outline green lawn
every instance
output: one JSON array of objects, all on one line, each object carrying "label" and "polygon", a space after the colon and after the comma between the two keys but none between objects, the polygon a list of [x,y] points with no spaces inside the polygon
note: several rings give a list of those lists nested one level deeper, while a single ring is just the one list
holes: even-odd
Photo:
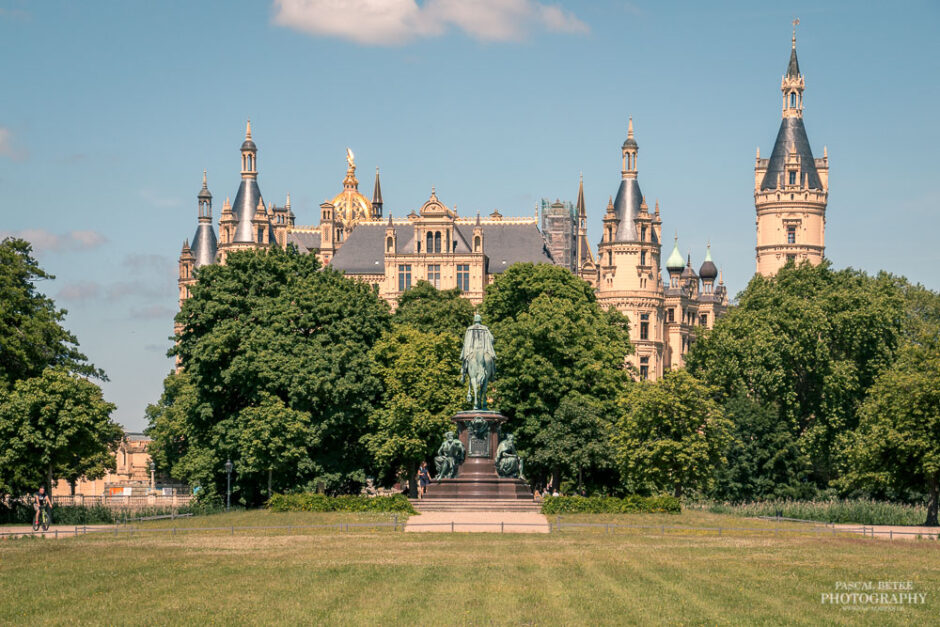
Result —
[{"label": "green lawn", "polygon": [[[450,534],[412,534],[359,530],[262,531],[159,533],[52,540],[26,539],[0,541],[0,622],[101,623],[300,623],[414,625],[483,624],[622,624],[626,623],[745,624],[930,624],[940,608],[940,546],[934,541],[883,541],[853,537],[775,535],[768,533],[699,534],[566,529],[550,535]],[[915,590],[927,594],[927,605],[907,607],[902,611],[849,611],[821,604],[821,594],[833,591],[837,581],[914,581]],[[392,520],[388,514],[369,515],[237,512],[175,522],[179,527],[319,524],[353,520]],[[681,515],[564,516],[563,520],[617,521],[635,525],[758,526],[756,522],[692,511]],[[168,524],[161,521],[147,524],[151,528]]]}]

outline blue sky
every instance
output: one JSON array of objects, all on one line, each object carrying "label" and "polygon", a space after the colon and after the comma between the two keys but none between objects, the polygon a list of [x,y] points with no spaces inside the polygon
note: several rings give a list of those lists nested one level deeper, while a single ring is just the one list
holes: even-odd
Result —
[{"label": "blue sky", "polygon": [[33,2],[0,0],[0,233],[21,233],[35,242],[40,263],[58,278],[39,287],[69,310],[67,323],[92,361],[109,373],[105,396],[119,406],[115,417],[129,429],[142,430],[144,406],[157,399],[172,362],[166,356],[176,304],[176,262],[183,239],[193,235],[202,170],[208,169],[216,220],[225,196],[234,196],[239,180],[239,148],[248,116],[259,148],[260,185],[266,200],[281,204],[289,191],[299,224],[315,223],[318,204],[341,189],[347,145],[355,151],[367,194],[375,166],[381,166],[385,209],[400,217],[423,204],[434,184],[441,199],[467,215],[499,209],[504,215],[530,215],[540,197],[575,200],[579,172],[583,170],[591,239],[596,244],[607,198],[616,191],[628,115],[635,119],[641,186],[649,201],[660,199],[667,242],[678,230],[680,247],[700,264],[707,239],[733,293],[743,288],[754,271],[753,164],[757,146],[768,156],[781,118],[779,83],[788,59],[792,18],[799,15],[798,52],[806,82],[805,121],[815,155],[827,144],[831,163],[826,253],[836,266],[891,271],[940,290],[937,235],[940,230],[940,193],[936,189],[937,103],[940,99],[940,6],[932,0],[886,4],[847,2],[737,3],[510,0],[282,0],[278,2]]}]

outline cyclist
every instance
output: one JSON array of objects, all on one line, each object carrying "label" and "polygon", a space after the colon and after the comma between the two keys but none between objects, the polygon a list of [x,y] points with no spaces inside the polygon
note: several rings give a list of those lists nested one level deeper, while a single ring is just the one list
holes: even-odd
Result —
[{"label": "cyclist", "polygon": [[40,508],[52,507],[52,501],[49,495],[46,494],[44,486],[40,486],[39,490],[34,496],[34,505],[35,515],[34,524],[39,524]]}]

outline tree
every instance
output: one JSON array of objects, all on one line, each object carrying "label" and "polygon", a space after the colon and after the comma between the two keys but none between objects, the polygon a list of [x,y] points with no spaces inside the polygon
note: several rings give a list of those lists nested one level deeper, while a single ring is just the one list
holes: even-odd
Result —
[{"label": "tree", "polygon": [[453,428],[452,417],[461,408],[463,387],[459,382],[459,362],[460,344],[456,336],[448,332],[436,333],[423,331],[407,326],[398,326],[376,343],[372,352],[374,374],[384,383],[383,400],[371,417],[369,431],[362,440],[374,456],[376,466],[387,473],[403,465],[407,468],[410,480],[410,492],[416,496],[415,478],[418,462],[425,460],[431,460],[446,431]]},{"label": "tree", "polygon": [[[606,477],[593,476],[611,467],[612,458],[607,444],[610,438],[611,422],[603,417],[598,401],[575,391],[561,399],[552,419],[542,430],[535,434],[526,463],[547,468],[554,467],[577,482],[579,489],[587,483],[603,482]],[[586,481],[584,476],[586,472],[590,475]]]},{"label": "tree", "polygon": [[87,362],[87,358],[78,349],[77,339],[60,325],[67,312],[56,308],[54,302],[36,290],[36,281],[55,279],[52,275],[43,270],[32,256],[32,247],[26,240],[7,238],[0,242],[0,390],[9,389],[16,381],[40,376],[47,367],[63,367],[72,372],[106,381],[104,373]]},{"label": "tree", "polygon": [[395,323],[406,325],[423,332],[440,333],[445,332],[460,336],[471,323],[474,309],[470,301],[461,297],[460,289],[438,290],[426,281],[421,281],[401,294],[394,316]]},{"label": "tree", "polygon": [[806,263],[796,267],[789,265],[772,277],[755,276],[738,300],[738,304],[717,320],[714,328],[697,339],[687,356],[688,370],[719,390],[722,399],[744,396],[764,407],[777,407],[779,423],[791,426],[793,435],[812,462],[814,483],[824,489],[838,474],[849,433],[857,426],[859,407],[875,379],[894,358],[905,318],[904,281],[883,273],[874,278],[852,269],[833,271],[827,261],[817,266]]},{"label": "tree", "polygon": [[[273,480],[285,488],[312,488],[323,483],[331,492],[355,490],[364,480],[369,457],[360,442],[373,407],[381,392],[381,382],[372,373],[369,351],[389,322],[388,308],[366,283],[346,278],[331,268],[321,268],[315,257],[273,247],[267,250],[229,253],[225,264],[201,267],[191,294],[176,319],[184,326],[171,353],[178,355],[195,392],[195,411],[185,416],[185,432],[190,441],[180,469],[186,469],[188,480],[211,481],[215,492],[222,493],[226,478],[220,467],[228,457],[236,464],[233,487],[247,502],[256,502],[265,491],[267,472],[276,449],[261,450],[252,444],[259,435],[245,432],[252,417],[292,430],[280,449],[293,455],[297,441],[304,441],[306,461],[294,468],[284,468]],[[151,423],[157,434],[161,433],[162,425]],[[166,433],[180,432],[167,427]]]},{"label": "tree", "polygon": [[39,376],[18,381],[0,398],[0,452],[0,492],[16,495],[33,490],[45,480],[49,490],[57,479],[65,478],[73,482],[77,477],[102,473],[106,469],[114,469],[113,451],[123,434],[122,429],[109,418],[116,406],[105,401],[97,385],[62,368],[48,368]]},{"label": "tree", "polygon": [[[605,311],[598,305],[592,287],[562,267],[546,264],[517,264],[504,271],[486,290],[482,310],[484,322],[490,325],[496,339],[497,379],[492,389],[497,408],[509,418],[507,428],[516,431],[518,448],[526,459],[526,473],[533,477],[551,474],[557,487],[563,467],[573,468],[571,459],[554,458],[538,450],[537,438],[551,426],[565,397],[588,399],[598,416],[612,416],[616,399],[623,394],[629,379],[624,366],[626,356],[632,352],[626,317],[612,309]],[[579,421],[585,433],[569,435],[582,443],[588,442],[598,427],[592,420]]]},{"label": "tree", "polygon": [[712,494],[716,499],[739,502],[771,498],[802,499],[813,498],[816,487],[808,480],[813,467],[808,457],[801,449],[793,426],[781,421],[776,407],[762,405],[744,396],[738,396],[726,400],[723,406],[723,413],[732,426],[731,437],[725,453],[726,462],[717,469],[715,486]]},{"label": "tree", "polygon": [[895,363],[878,377],[860,411],[861,418],[849,452],[848,472],[841,484],[842,488],[864,487],[881,496],[888,493],[910,497],[921,493],[927,494],[927,512],[926,525],[937,526],[940,501],[940,295],[917,286],[908,291],[908,318],[905,328],[906,340]]},{"label": "tree", "polygon": [[729,441],[731,426],[712,397],[713,391],[684,370],[669,372],[658,382],[641,382],[634,387],[621,404],[621,416],[615,427],[612,442],[618,468],[627,489],[637,493],[668,491],[679,497],[690,492],[706,490],[713,482],[716,469],[725,462],[722,455]]}]

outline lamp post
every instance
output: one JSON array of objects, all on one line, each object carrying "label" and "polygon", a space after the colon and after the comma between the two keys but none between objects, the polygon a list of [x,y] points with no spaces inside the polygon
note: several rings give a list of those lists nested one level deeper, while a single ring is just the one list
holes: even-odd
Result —
[{"label": "lamp post", "polygon": [[227,487],[226,510],[228,511],[230,508],[231,484],[231,473],[233,468],[234,467],[230,459],[226,461],[225,467],[227,474]]},{"label": "lamp post", "polygon": [[155,488],[155,463],[151,458],[150,465],[151,481],[150,488],[153,492]]}]

